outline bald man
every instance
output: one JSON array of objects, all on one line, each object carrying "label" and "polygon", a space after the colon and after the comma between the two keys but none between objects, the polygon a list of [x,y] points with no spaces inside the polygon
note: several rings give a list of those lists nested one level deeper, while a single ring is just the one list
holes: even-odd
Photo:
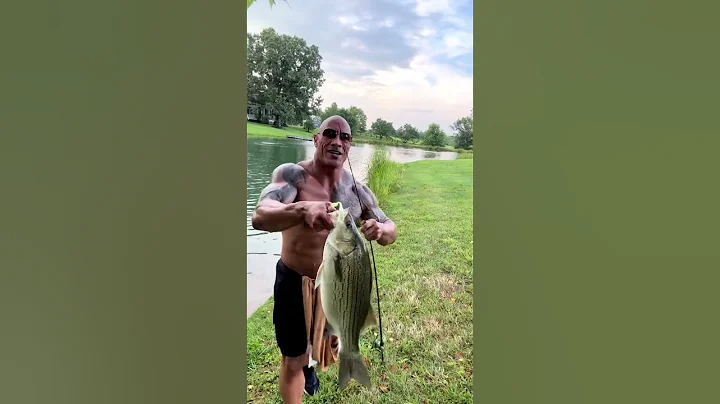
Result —
[{"label": "bald man", "polygon": [[396,239],[395,225],[378,206],[376,198],[370,189],[357,181],[356,187],[362,201],[362,207],[358,200],[351,173],[343,168],[352,144],[352,135],[349,125],[345,119],[339,116],[333,116],[323,121],[314,137],[315,153],[311,160],[280,165],[273,172],[270,184],[262,191],[251,222],[255,229],[273,232],[282,232],[282,243],[281,256],[276,266],[273,320],[277,342],[282,354],[279,382],[279,390],[284,402],[288,404],[301,403],[303,391],[312,396],[318,391],[319,385],[314,369],[307,366],[309,362],[302,292],[302,276],[315,279],[322,259],[324,244],[332,225],[329,215],[334,209],[330,203],[340,201],[352,216],[365,221],[360,229],[366,238],[383,246],[393,243]]}]

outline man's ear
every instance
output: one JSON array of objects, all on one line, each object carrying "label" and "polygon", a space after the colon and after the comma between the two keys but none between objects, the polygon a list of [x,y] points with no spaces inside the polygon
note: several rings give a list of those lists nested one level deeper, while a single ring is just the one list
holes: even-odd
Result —
[{"label": "man's ear", "polygon": [[315,133],[313,136],[313,140],[315,147],[317,147],[319,138],[319,133]]}]

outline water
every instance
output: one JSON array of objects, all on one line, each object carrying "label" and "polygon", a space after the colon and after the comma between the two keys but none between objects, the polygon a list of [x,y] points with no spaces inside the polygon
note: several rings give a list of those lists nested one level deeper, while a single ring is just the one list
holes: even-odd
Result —
[{"label": "water", "polygon": [[[248,146],[247,179],[247,288],[248,317],[272,295],[276,263],[279,258],[281,238],[280,233],[266,233],[252,228],[251,217],[261,191],[269,182],[273,170],[280,164],[311,159],[315,150],[313,142],[293,139],[282,139],[250,138],[246,141]],[[411,148],[395,147],[387,147],[391,160],[403,163],[421,160],[452,160],[458,156],[453,152],[437,152]],[[350,164],[357,180],[365,183],[368,163],[377,146],[367,144],[356,144],[351,149],[349,156]],[[349,168],[347,161],[344,167]]]}]

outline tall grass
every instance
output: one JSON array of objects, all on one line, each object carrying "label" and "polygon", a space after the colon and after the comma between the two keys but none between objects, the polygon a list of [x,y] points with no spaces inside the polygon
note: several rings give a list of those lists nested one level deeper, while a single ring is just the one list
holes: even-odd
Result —
[{"label": "tall grass", "polygon": [[380,206],[384,206],[387,196],[394,192],[398,189],[401,178],[404,168],[402,164],[392,161],[385,146],[380,146],[374,152],[368,165],[367,180],[367,185],[373,192],[377,198]]}]

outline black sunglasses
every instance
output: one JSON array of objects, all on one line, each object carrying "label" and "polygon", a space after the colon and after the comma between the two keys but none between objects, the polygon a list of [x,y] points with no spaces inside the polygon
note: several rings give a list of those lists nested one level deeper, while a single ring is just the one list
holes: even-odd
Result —
[{"label": "black sunglasses", "polygon": [[[322,135],[328,138],[333,139],[338,135],[338,131],[334,129],[330,128],[326,128],[323,132]],[[344,132],[340,132],[339,134],[340,136],[340,140],[343,141],[352,141],[352,135]]]}]

